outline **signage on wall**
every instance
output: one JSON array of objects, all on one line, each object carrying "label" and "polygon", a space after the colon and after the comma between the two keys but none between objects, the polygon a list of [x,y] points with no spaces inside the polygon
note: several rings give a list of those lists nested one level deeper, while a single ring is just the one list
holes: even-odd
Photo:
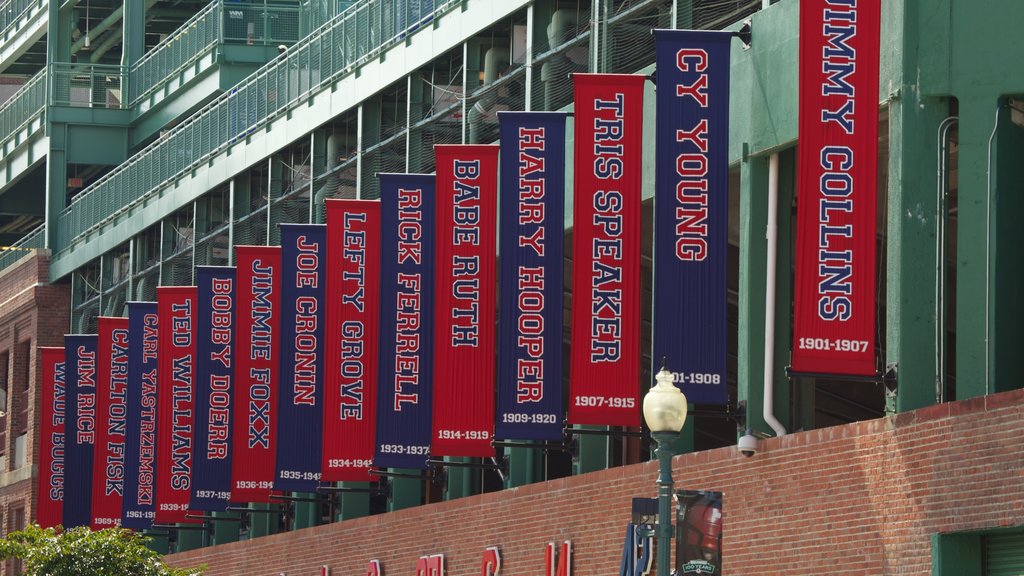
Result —
[{"label": "signage on wall", "polygon": [[[572,545],[570,539],[561,543],[551,542],[545,545],[544,558],[545,576],[572,576],[571,567]],[[444,576],[445,563],[443,554],[421,556],[416,560],[414,576]],[[498,547],[493,546],[487,548],[483,551],[480,571],[481,576],[500,576],[502,563],[501,553]],[[374,559],[369,561],[366,572],[366,576],[386,576],[379,559]],[[327,565],[321,569],[321,575],[326,576]]]}]

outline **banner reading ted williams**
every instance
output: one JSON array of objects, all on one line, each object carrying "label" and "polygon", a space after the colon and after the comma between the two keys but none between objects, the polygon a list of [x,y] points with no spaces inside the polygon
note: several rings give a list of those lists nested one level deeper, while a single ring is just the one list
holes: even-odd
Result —
[{"label": "banner reading ted williams", "polygon": [[562,401],[562,318],[565,150],[566,114],[562,112],[499,112],[501,177],[500,244],[501,267],[498,396],[496,434],[499,439],[562,440],[564,413]]},{"label": "banner reading ted williams", "polygon": [[96,408],[97,352],[97,335],[65,335],[66,385],[65,485],[62,524],[65,529],[90,525],[91,513],[92,472],[97,419]]},{"label": "banner reading ted williams", "polygon": [[861,375],[875,375],[876,204],[880,15],[880,1],[806,0],[800,6],[798,197],[794,337],[791,368],[798,372]]},{"label": "banner reading ted williams", "polygon": [[315,492],[319,484],[322,454],[325,297],[326,283],[326,227],[321,224],[282,224],[280,228],[281,240],[281,346],[280,389],[278,395],[278,414],[276,471],[274,482],[275,489],[287,491]]},{"label": "banner reading ted williams", "polygon": [[126,528],[143,529],[151,526],[155,511],[157,392],[159,333],[157,302],[128,302],[129,333],[129,350],[128,355],[129,383],[127,400],[128,412],[126,432],[126,470],[121,525]]},{"label": "banner reading ted williams", "polygon": [[376,479],[369,474],[375,449],[378,369],[378,323],[380,319],[380,201],[327,199],[326,204],[327,221],[326,312],[326,340],[322,472],[321,480],[326,482],[347,481],[371,481]]},{"label": "banner reading ted williams", "polygon": [[163,524],[189,522],[187,518],[191,493],[192,465],[192,450],[194,435],[195,340],[194,330],[197,289],[193,286],[157,287],[157,298],[159,318],[158,384],[158,420],[160,433],[158,437],[155,523]]},{"label": "banner reading ted williams", "polygon": [[121,525],[122,499],[124,491],[125,463],[125,446],[127,422],[128,356],[129,339],[127,318],[99,317],[98,322],[97,420],[92,486],[91,526],[94,531]]},{"label": "banner reading ted williams", "polygon": [[376,444],[373,464],[382,467],[425,469],[431,437],[434,318],[435,178],[434,174],[381,174],[381,277],[379,377]]},{"label": "banner reading ted williams", "polygon": [[495,354],[496,312],[495,308],[498,147],[490,145],[439,145],[434,147],[436,162],[436,242],[434,391],[431,456],[490,457],[496,454],[491,442],[494,436]]},{"label": "banner reading ted williams", "polygon": [[662,358],[691,403],[723,404],[727,402],[728,131],[729,115],[729,85],[731,32],[660,30],[654,31],[657,51],[655,228],[653,302],[653,356],[659,366]]},{"label": "banner reading ted williams", "polygon": [[65,481],[65,412],[66,408],[65,377],[65,348],[44,347],[39,349],[41,358],[40,417],[40,431],[38,493],[35,515],[35,522],[43,528],[54,527],[62,523],[62,510]]},{"label": "banner reading ted williams", "polygon": [[639,426],[640,322],[640,218],[642,167],[642,117],[644,76],[611,74],[574,74],[574,150],[573,284],[572,301],[570,393],[568,419],[570,424]]},{"label": "banner reading ted williams", "polygon": [[279,332],[281,247],[255,246],[237,246],[236,251],[237,270],[235,362],[231,501],[269,503],[275,472],[277,417],[276,413],[279,360]]},{"label": "banner reading ted williams", "polygon": [[193,473],[191,485],[190,510],[224,511],[229,503],[231,484],[231,457],[232,411],[235,305],[235,267],[198,266],[196,270],[197,295],[196,325],[195,410],[195,448],[193,452]]}]

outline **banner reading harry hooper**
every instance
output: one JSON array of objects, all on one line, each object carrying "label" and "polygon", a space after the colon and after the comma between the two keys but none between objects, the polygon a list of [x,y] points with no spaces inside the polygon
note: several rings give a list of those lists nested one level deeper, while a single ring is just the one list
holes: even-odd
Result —
[{"label": "banner reading harry hooper", "polygon": [[129,339],[127,318],[99,317],[98,323],[97,419],[92,486],[91,526],[95,531],[116,526],[121,522],[125,468],[125,446],[127,415],[128,353]]},{"label": "banner reading harry hooper", "polygon": [[65,335],[66,373],[66,413],[65,476],[69,481],[65,483],[62,525],[66,528],[90,525],[92,473],[96,425],[97,335]]},{"label": "banner reading harry hooper", "polygon": [[124,482],[124,495],[122,503],[122,527],[136,529],[148,528],[152,523],[155,507],[155,469],[157,389],[158,311],[156,302],[128,302],[129,331],[129,348],[128,355],[129,383],[127,400],[128,410],[125,459],[127,472]]},{"label": "banner reading harry hooper", "polygon": [[871,375],[876,373],[875,359],[876,209],[880,15],[880,0],[803,0],[800,5],[800,48],[797,248],[794,305],[795,309],[792,365],[793,371],[838,374]]},{"label": "banner reading harry hooper", "polygon": [[562,375],[562,329],[565,139],[566,114],[561,112],[499,112],[501,179],[500,242],[501,267],[500,310],[499,383],[496,437],[526,440],[561,440],[563,436]]},{"label": "banner reading harry hooper", "polygon": [[65,348],[40,348],[41,363],[40,418],[39,472],[38,481],[38,496],[35,514],[35,522],[43,528],[54,527],[61,524],[64,491],[65,435]]},{"label": "banner reading harry hooper", "polygon": [[728,158],[729,85],[731,32],[655,30],[657,51],[655,228],[653,302],[653,359],[657,365],[663,359],[691,403],[720,404],[727,403],[727,338]]}]

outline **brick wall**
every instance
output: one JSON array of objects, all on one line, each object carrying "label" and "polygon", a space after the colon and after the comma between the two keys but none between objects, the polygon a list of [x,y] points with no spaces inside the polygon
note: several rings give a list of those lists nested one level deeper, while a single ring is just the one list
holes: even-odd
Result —
[{"label": "brick wall", "polygon": [[[931,534],[1024,524],[1024,442],[1019,441],[1024,419],[1024,389],[971,400],[935,406],[887,418],[794,434],[762,442],[757,456],[745,459],[732,447],[675,457],[674,468],[678,487],[724,491],[724,573],[730,575],[931,574]],[[617,575],[631,496],[655,496],[656,463],[650,462],[515,489],[169,556],[168,562],[179,567],[208,563],[208,575],[315,575],[324,563],[334,575],[363,575],[369,559],[378,558],[386,575],[412,574],[416,557],[443,552],[448,576],[479,575],[481,553],[487,545],[501,547],[503,575],[543,576],[543,546],[550,541],[573,540],[573,573],[580,576]]]}]

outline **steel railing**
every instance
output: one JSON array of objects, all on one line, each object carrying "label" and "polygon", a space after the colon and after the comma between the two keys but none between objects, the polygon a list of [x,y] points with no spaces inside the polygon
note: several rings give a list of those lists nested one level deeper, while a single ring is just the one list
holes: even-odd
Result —
[{"label": "steel railing", "polygon": [[0,141],[5,140],[16,134],[24,126],[36,118],[45,114],[46,104],[46,86],[47,72],[45,68],[34,76],[4,103],[0,107]]},{"label": "steel railing", "polygon": [[190,65],[215,46],[219,40],[220,0],[215,0],[195,15],[141,58],[130,70],[129,91],[129,101],[133,107],[137,102],[155,90],[171,76]]},{"label": "steel railing", "polygon": [[125,76],[125,67],[117,65],[85,64],[53,62],[49,65],[50,85],[50,105],[93,108],[127,108],[122,90]]},{"label": "steel railing", "polygon": [[45,244],[45,239],[44,235],[45,229],[45,225],[40,225],[10,246],[4,247],[0,247],[0,269],[6,268],[21,259],[31,250],[44,248]]},{"label": "steel railing", "polygon": [[16,25],[19,19],[34,6],[45,9],[48,0],[8,0],[0,4],[0,32],[4,32],[10,27]]}]

